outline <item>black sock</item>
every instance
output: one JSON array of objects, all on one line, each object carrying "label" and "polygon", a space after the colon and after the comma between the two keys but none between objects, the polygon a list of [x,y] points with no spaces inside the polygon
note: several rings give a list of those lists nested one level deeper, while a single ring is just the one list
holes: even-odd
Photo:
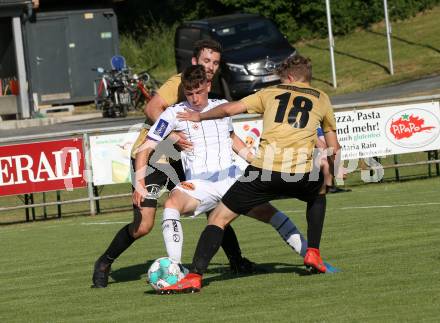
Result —
[{"label": "black sock", "polygon": [[324,221],[326,208],[326,195],[318,195],[314,201],[308,202],[307,207],[307,220],[308,226],[307,233],[308,247],[320,249],[319,248]]},{"label": "black sock", "polygon": [[112,264],[114,260],[120,256],[135,240],[131,235],[129,231],[129,226],[128,224],[122,228],[115,236],[107,249],[101,257],[102,261],[108,264]]},{"label": "black sock", "polygon": [[235,232],[232,227],[229,225],[225,227],[224,232],[223,238],[221,246],[225,253],[229,261],[237,261],[241,259],[242,258],[239,243],[236,236]]},{"label": "black sock", "polygon": [[202,275],[206,270],[211,260],[218,250],[222,242],[224,230],[217,226],[213,225],[207,225],[200,237],[197,245],[192,264],[191,268],[191,272],[196,273]]}]

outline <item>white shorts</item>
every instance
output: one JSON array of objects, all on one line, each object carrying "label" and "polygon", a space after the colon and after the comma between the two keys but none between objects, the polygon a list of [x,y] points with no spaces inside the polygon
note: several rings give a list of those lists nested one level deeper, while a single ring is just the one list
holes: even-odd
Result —
[{"label": "white shorts", "polygon": [[217,181],[212,181],[197,179],[185,181],[178,184],[174,189],[177,189],[183,192],[200,201],[200,204],[194,212],[193,217],[201,213],[207,212],[215,208],[221,200],[223,196],[228,190],[235,182],[237,178],[231,177],[225,177],[227,178]]}]

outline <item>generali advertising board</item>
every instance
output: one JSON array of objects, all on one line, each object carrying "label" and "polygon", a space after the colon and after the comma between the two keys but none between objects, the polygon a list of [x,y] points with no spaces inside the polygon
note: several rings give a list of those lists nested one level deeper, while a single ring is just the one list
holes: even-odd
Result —
[{"label": "generali advertising board", "polygon": [[439,102],[430,102],[428,103],[421,103],[370,109],[354,110],[335,113],[337,124],[337,135],[342,148],[342,160],[365,158],[377,156],[382,156],[440,149],[440,107]]},{"label": "generali advertising board", "polygon": [[76,138],[75,139],[41,142],[26,144],[3,146],[0,147],[0,195],[12,195],[46,191],[71,189],[86,186],[86,182],[84,178],[84,163],[83,144],[82,139]]}]

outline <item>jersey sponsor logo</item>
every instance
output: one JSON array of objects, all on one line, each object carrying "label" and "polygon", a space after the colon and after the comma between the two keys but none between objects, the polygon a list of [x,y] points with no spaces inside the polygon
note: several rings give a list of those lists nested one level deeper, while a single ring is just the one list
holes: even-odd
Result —
[{"label": "jersey sponsor logo", "polygon": [[167,128],[169,123],[166,120],[160,119],[153,133],[158,136],[163,137],[165,132]]},{"label": "jersey sponsor logo", "polygon": [[191,191],[195,190],[195,185],[193,183],[189,182],[188,182],[184,181],[186,182],[181,182],[179,185],[184,189],[189,190],[193,190]]}]

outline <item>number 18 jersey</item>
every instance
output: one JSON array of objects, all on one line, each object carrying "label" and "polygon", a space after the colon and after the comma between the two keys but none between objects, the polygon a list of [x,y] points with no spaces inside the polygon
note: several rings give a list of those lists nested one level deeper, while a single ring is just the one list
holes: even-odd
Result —
[{"label": "number 18 jersey", "polygon": [[324,132],[336,131],[336,124],[332,107],[328,96],[323,92],[304,83],[285,83],[264,89],[240,100],[246,105],[248,113],[258,113],[263,114],[263,130],[257,155],[251,164],[259,168],[287,173],[301,173],[310,172],[312,168],[312,156],[317,137],[317,129],[320,125]]}]

